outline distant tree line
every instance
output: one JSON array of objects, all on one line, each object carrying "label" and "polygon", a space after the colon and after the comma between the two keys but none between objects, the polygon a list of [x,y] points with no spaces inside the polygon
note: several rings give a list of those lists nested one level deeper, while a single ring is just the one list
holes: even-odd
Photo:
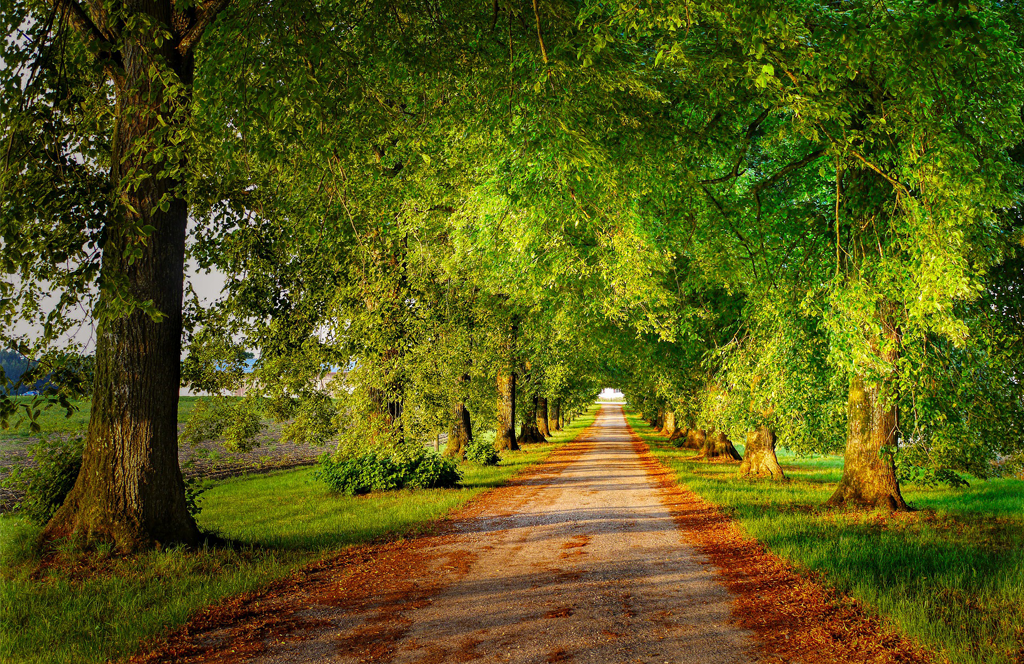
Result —
[{"label": "distant tree line", "polygon": [[63,386],[74,386],[76,392],[82,396],[90,396],[93,376],[94,357],[90,355],[75,355],[65,358],[59,367],[41,366],[39,362],[32,360],[13,350],[0,350],[0,395],[17,396],[47,391],[56,392]]}]

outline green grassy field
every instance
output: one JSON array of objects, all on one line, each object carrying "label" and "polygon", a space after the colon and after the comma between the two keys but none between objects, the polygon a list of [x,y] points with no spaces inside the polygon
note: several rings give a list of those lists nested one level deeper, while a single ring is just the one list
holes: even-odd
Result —
[{"label": "green grassy field", "polygon": [[524,451],[504,454],[501,464],[493,468],[464,463],[464,486],[460,489],[400,491],[357,497],[327,495],[325,487],[314,479],[310,468],[232,479],[212,484],[202,498],[201,527],[244,544],[239,549],[167,550],[123,557],[101,551],[92,553],[60,552],[58,565],[43,565],[33,545],[39,529],[12,515],[0,517],[0,662],[98,662],[129,656],[142,642],[182,625],[192,613],[225,598],[261,587],[299,567],[351,545],[413,534],[487,489],[499,486],[577,435],[592,422],[596,408],[543,445],[529,445]]},{"label": "green grassy field", "polygon": [[821,573],[827,582],[867,604],[907,634],[957,664],[1019,664],[1024,661],[1024,481],[1009,479],[978,481],[965,489],[905,487],[903,494],[916,512],[893,516],[883,511],[828,510],[822,507],[842,473],[842,457],[799,457],[783,452],[778,455],[789,480],[783,483],[736,479],[737,464],[686,461],[695,452],[673,448],[636,414],[628,414],[629,423],[651,448],[655,456],[674,471],[681,482],[737,519],[748,534],[800,569]]},{"label": "green grassy field", "polygon": [[[91,400],[72,400],[71,404],[76,408],[70,416],[58,404],[48,407],[44,404],[37,421],[43,434],[51,433],[64,434],[84,433],[87,428],[90,414]],[[0,445],[18,444],[18,440],[37,435],[29,430],[23,409],[10,420],[10,428],[0,431]],[[183,423],[187,421],[197,403],[214,397],[180,397],[178,407],[178,422]],[[30,404],[33,397],[13,397],[19,404]],[[5,443],[5,438],[14,439]]]}]

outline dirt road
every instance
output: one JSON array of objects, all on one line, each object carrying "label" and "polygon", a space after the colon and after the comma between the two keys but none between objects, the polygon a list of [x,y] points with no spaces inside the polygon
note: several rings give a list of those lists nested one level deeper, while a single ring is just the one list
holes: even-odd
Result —
[{"label": "dirt road", "polygon": [[620,406],[605,406],[596,422],[565,463],[554,463],[513,492],[504,492],[502,505],[488,499],[476,508],[477,514],[455,520],[449,533],[417,551],[424,564],[402,569],[402,574],[423,577],[399,588],[380,586],[391,607],[376,601],[325,606],[313,598],[301,617],[316,629],[303,629],[304,635],[268,643],[252,662],[313,662],[390,661],[398,663],[467,661],[496,662],[745,662],[754,661],[752,635],[730,623],[731,598],[706,560],[687,545],[634,447]]}]

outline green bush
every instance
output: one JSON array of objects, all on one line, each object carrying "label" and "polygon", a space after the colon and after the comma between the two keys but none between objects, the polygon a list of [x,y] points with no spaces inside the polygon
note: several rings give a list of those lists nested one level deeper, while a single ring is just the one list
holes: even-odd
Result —
[{"label": "green bush", "polygon": [[16,504],[15,509],[37,524],[44,525],[62,504],[74,485],[81,468],[84,445],[84,437],[69,438],[52,436],[30,447],[29,451],[37,464],[33,467],[16,468],[2,483],[3,487],[24,493],[23,498]]},{"label": "green bush", "polygon": [[457,486],[462,478],[458,467],[458,463],[455,459],[443,456],[434,452],[428,452],[422,456],[407,479],[406,486],[414,488],[447,488]]},{"label": "green bush", "polygon": [[377,491],[386,491],[404,488],[450,488],[458,485],[461,475],[454,460],[447,459],[434,452],[385,449],[370,449],[338,460],[330,455],[322,455],[315,477],[326,483],[332,492],[348,495],[354,495]]},{"label": "green bush", "polygon": [[499,453],[492,442],[477,438],[468,442],[465,448],[466,459],[485,466],[497,465],[500,459]]}]

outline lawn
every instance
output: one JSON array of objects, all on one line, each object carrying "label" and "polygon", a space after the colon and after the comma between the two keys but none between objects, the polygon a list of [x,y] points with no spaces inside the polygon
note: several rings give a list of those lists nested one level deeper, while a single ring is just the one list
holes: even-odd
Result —
[{"label": "lawn", "polygon": [[307,468],[212,483],[202,498],[201,527],[243,544],[235,549],[214,548],[195,551],[174,549],[120,557],[103,551],[85,554],[66,550],[41,560],[33,545],[39,528],[11,514],[0,518],[0,662],[101,662],[130,655],[143,643],[183,624],[194,612],[225,598],[258,588],[298,568],[354,544],[414,534],[483,491],[503,484],[530,465],[538,463],[593,422],[596,407],[546,444],[528,445],[524,451],[505,453],[499,466],[486,467],[465,463],[463,488],[443,490],[409,490],[354,497],[330,495]]},{"label": "lawn", "polygon": [[782,452],[778,457],[789,479],[783,483],[736,479],[737,464],[687,461],[695,452],[673,448],[636,414],[628,414],[629,423],[651,448],[656,457],[675,472],[680,482],[732,515],[748,533],[799,569],[820,573],[826,582],[864,602],[907,634],[956,664],[1019,664],[1024,661],[1024,481],[1009,478],[975,482],[963,489],[905,487],[903,493],[915,512],[893,515],[883,511],[830,510],[822,507],[842,474],[841,456],[800,457]]}]

